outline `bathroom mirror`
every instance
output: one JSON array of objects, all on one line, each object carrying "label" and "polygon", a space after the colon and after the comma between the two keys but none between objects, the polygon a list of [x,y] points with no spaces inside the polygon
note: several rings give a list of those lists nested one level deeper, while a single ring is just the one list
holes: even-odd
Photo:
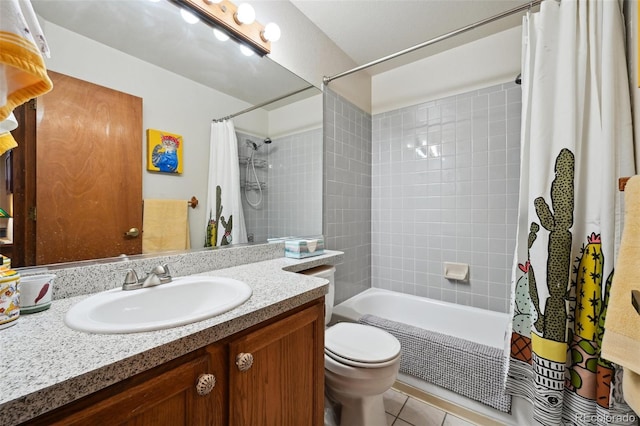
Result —
[{"label": "bathroom mirror", "polygon": [[[199,207],[189,210],[191,247],[198,250],[203,246],[206,209],[208,162],[208,148],[211,120],[229,115],[307,87],[308,83],[267,57],[245,56],[234,41],[221,42],[215,38],[211,27],[201,22],[191,25],[184,21],[176,4],[167,0],[154,1],[144,0],[110,1],[96,0],[31,0],[51,49],[51,58],[46,59],[48,69],[143,98],[143,131],[152,128],[183,135],[185,143],[184,173],[178,177],[146,172],[146,158],[141,158],[143,198],[172,198],[188,200],[194,195],[200,202]],[[291,159],[311,154],[319,160],[313,166],[320,174],[320,183],[302,188],[305,194],[299,194],[299,202],[309,204],[311,196],[321,212],[321,166],[322,150],[317,148],[317,140],[321,143],[322,103],[319,89],[313,88],[297,95],[234,118],[239,141],[240,168],[246,173],[247,158],[251,156],[247,139],[261,146],[268,137],[274,142],[255,151],[255,160],[277,158],[277,164],[255,162],[258,182],[267,172],[292,166]],[[275,196],[269,204],[266,197],[259,210],[248,216],[263,228],[253,233],[253,242],[265,242],[267,238],[294,235],[293,231],[279,229],[283,236],[261,226],[266,223],[275,230],[282,223],[291,221],[285,210],[291,208],[291,199],[283,200]],[[321,233],[321,213],[307,230],[296,229],[295,236]],[[303,147],[310,139],[315,142],[314,148],[304,148],[304,154],[290,154],[289,150],[298,146]],[[297,114],[307,113],[314,116],[286,119],[288,107],[293,104]],[[265,193],[276,192],[270,179],[263,187]],[[249,188],[250,201],[255,204],[257,195]],[[38,208],[37,216],[47,215],[46,209]],[[268,210],[279,208],[274,214]]]}]

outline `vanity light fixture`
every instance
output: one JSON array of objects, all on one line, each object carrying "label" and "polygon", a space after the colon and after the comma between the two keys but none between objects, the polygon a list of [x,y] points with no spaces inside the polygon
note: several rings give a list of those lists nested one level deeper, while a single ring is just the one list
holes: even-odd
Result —
[{"label": "vanity light fixture", "polygon": [[271,22],[266,25],[264,30],[261,33],[261,38],[265,41],[275,42],[279,40],[281,36],[281,32],[280,28],[276,23]]},{"label": "vanity light fixture", "polygon": [[204,21],[220,31],[242,43],[261,56],[268,54],[271,50],[271,42],[277,41],[280,37],[280,29],[274,22],[264,26],[255,20],[255,10],[248,3],[243,3],[236,7],[234,3],[228,0],[172,0],[179,5],[187,9]]},{"label": "vanity light fixture", "polygon": [[236,23],[240,25],[244,24],[249,25],[255,22],[255,11],[252,6],[247,3],[241,3],[238,7],[237,12],[233,15]]}]

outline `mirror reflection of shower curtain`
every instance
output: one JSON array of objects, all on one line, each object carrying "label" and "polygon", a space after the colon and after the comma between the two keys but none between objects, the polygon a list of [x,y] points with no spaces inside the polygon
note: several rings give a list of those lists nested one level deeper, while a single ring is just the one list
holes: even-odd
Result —
[{"label": "mirror reflection of shower curtain", "polygon": [[243,243],[247,243],[247,235],[241,199],[239,164],[237,141],[234,125],[231,119],[223,122],[214,122],[211,126],[209,177],[207,204],[207,219],[205,243],[204,247]]}]

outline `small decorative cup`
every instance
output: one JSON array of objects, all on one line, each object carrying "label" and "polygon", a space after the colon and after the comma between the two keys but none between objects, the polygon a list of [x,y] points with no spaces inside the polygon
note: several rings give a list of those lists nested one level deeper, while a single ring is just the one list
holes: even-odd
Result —
[{"label": "small decorative cup", "polygon": [[0,270],[0,330],[15,324],[20,315],[19,292],[18,283],[20,279],[20,275],[15,271],[10,269],[2,268]]},{"label": "small decorative cup", "polygon": [[39,275],[24,276],[20,278],[19,286],[20,292],[20,309],[23,314],[28,314],[43,311],[49,308],[51,304],[53,289],[53,281],[56,274],[43,274]]}]

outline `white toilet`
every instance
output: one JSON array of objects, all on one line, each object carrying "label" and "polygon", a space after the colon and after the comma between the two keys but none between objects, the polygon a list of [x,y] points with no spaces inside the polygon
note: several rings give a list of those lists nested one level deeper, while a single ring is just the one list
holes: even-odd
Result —
[{"label": "white toilet", "polygon": [[[386,426],[387,422],[382,397],[383,393],[391,387],[395,381],[399,370],[401,345],[398,340],[388,332],[371,326],[354,323],[342,322],[325,329],[325,385],[329,397],[341,405],[340,426]],[[321,266],[302,273],[330,280],[329,292],[326,296],[325,326],[329,323],[334,303],[335,291],[334,277],[335,268],[331,266]]]}]

